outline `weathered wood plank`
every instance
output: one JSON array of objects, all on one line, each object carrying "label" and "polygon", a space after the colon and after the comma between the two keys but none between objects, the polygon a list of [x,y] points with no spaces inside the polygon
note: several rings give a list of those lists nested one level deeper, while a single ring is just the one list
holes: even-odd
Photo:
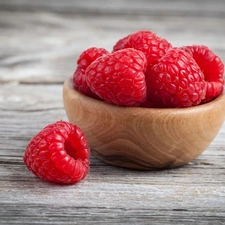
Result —
[{"label": "weathered wood plank", "polygon": [[28,141],[41,129],[48,124],[62,119],[67,120],[63,107],[62,96],[62,83],[73,71],[80,52],[91,46],[104,47],[111,51],[113,45],[118,39],[131,32],[141,29],[149,29],[168,39],[173,45],[178,46],[196,43],[208,45],[225,61],[224,27],[225,9],[225,0],[206,1],[146,0],[135,1],[117,0],[112,1],[106,0],[93,1],[51,0],[47,1],[41,0],[0,0],[0,179],[0,225],[25,224],[201,224],[225,224],[225,150],[225,123],[215,139],[205,152],[194,161],[183,167],[171,170],[153,171],[136,171],[110,166],[91,156],[91,170],[86,179],[77,184],[68,186],[57,185],[45,182],[33,176],[26,168],[22,160],[23,154]]},{"label": "weathered wood plank", "polygon": [[95,158],[91,156],[91,170],[86,179],[76,185],[64,186],[47,183],[33,176],[26,168],[22,161],[24,150],[30,138],[46,125],[57,120],[66,119],[61,96],[62,85],[28,85],[6,84],[0,86],[0,115],[0,193],[0,224],[84,224],[161,224],[223,224],[225,220],[225,181],[224,176],[225,162],[224,141],[225,125],[207,150],[197,159],[186,166],[177,169],[158,171],[137,171],[109,166]]},{"label": "weathered wood plank", "polygon": [[204,3],[200,0],[192,0],[188,1],[184,0],[176,1],[178,0],[170,0],[166,1],[162,0],[148,0],[150,1],[142,0],[137,1],[133,0],[130,0],[129,3],[125,0],[116,0],[112,1],[108,0],[99,0],[95,1],[89,0],[82,1],[76,0],[66,0],[62,1],[58,0],[48,0],[50,1],[41,0],[35,1],[37,0],[0,0],[0,6],[2,9],[15,10],[26,11],[43,10],[47,11],[48,10],[57,12],[68,13],[91,14],[110,15],[108,14],[121,15],[146,15],[153,14],[162,16],[163,15],[175,15],[188,16],[192,17],[193,15],[200,16],[214,16],[219,17],[224,16],[224,8],[225,4],[223,0],[216,0],[212,1],[208,0],[205,0]]},{"label": "weathered wood plank", "polygon": [[198,17],[168,16],[170,17],[149,15],[145,16],[140,15],[120,16],[98,16],[70,14],[72,15],[57,14],[50,12],[15,12],[1,11],[0,16],[0,42],[4,44],[0,44],[0,83],[10,82],[33,83],[61,83],[75,70],[77,58],[82,51],[92,46],[103,47],[111,51],[113,46],[118,39],[132,32],[142,29],[148,29],[167,39],[175,46],[179,46],[191,44],[204,44],[208,46],[213,50],[225,61],[225,51],[224,38],[225,34],[224,25],[224,18],[220,17],[207,17],[199,19]]}]

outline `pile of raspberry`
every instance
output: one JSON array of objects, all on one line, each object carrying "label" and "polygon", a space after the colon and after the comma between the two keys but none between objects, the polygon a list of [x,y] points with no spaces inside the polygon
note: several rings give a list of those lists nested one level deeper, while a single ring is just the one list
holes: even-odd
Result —
[{"label": "pile of raspberry", "polygon": [[111,53],[103,48],[92,47],[82,52],[77,61],[77,67],[73,75],[73,79],[74,87],[80,92],[87,96],[120,106],[130,106],[166,108],[183,107],[187,107],[194,106],[211,101],[223,92],[224,84],[224,65],[221,59],[211,50],[207,46],[201,45],[194,45],[178,47],[174,47],[165,39],[150,31],[142,30],[131,34],[121,39],[115,44]]}]

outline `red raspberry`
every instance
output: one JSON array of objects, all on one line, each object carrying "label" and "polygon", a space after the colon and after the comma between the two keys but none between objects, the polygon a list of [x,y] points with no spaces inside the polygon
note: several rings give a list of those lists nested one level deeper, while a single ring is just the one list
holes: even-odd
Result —
[{"label": "red raspberry", "polygon": [[189,54],[182,50],[178,48],[171,48],[159,61],[149,72],[146,79],[148,94],[148,98],[150,102],[154,102],[158,107],[186,107],[194,105],[198,105],[205,97],[206,83],[204,79],[204,75],[195,61]]},{"label": "red raspberry", "polygon": [[223,76],[224,72],[224,65],[221,59],[211,50],[206,46],[202,45],[194,45],[190,46],[186,46],[182,47],[182,49],[189,53],[195,60],[200,67],[202,71],[204,74],[207,85],[206,90],[206,97],[203,101],[203,102],[207,102],[211,100],[219,95],[223,92],[224,78]]},{"label": "red raspberry", "polygon": [[78,65],[73,75],[73,82],[78,91],[88,96],[96,98],[96,95],[92,92],[87,84],[86,79],[85,72],[88,66],[94,61],[98,58],[106,54],[109,54],[109,52],[103,48],[100,48],[92,47],[81,53],[81,54],[78,60],[77,61],[77,65]]},{"label": "red raspberry", "polygon": [[114,47],[113,46],[113,51],[116,51],[123,48],[133,48],[142,51],[146,56],[148,64],[148,70],[155,64],[159,61],[159,60],[172,46],[168,41],[158,36],[154,33],[150,31],[142,30],[141,30],[127,36],[118,41]]},{"label": "red raspberry", "polygon": [[146,69],[147,63],[144,53],[134,49],[124,49],[115,52],[111,54],[102,56],[93,62],[86,70],[87,82],[93,92],[106,101],[106,102],[111,103],[118,105],[129,106],[137,106],[141,104],[146,98],[146,88],[145,75],[144,73]]},{"label": "red raspberry", "polygon": [[128,40],[131,35],[128,35],[119,40],[117,42],[114,46],[113,48],[113,52],[116,51],[126,48],[130,48],[132,46],[129,46],[128,41]]},{"label": "red raspberry", "polygon": [[28,169],[32,171],[35,175],[47,181],[65,184],[71,184],[79,181],[85,178],[85,177],[89,171],[89,162],[90,152],[85,135],[84,135],[79,127],[70,123],[63,121],[56,122],[47,126],[36,135],[29,143],[26,149],[23,159]]},{"label": "red raspberry", "polygon": [[95,95],[91,90],[89,86],[88,86],[86,81],[85,70],[82,69],[78,66],[75,71],[73,75],[73,81],[74,85],[78,91],[86,95],[87,96],[94,98],[98,98],[99,97]]},{"label": "red raspberry", "polygon": [[77,61],[77,65],[82,69],[86,70],[89,65],[98,58],[106,54],[110,54],[109,53],[106,49],[102,48],[92,47],[90,48],[89,48],[81,53],[81,54]]}]

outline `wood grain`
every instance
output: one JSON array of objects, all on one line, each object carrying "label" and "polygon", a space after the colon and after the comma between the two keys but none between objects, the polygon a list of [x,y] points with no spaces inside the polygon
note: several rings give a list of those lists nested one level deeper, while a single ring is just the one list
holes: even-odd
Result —
[{"label": "wood grain", "polygon": [[[58,0],[52,1],[6,0],[8,1],[0,1],[0,9],[6,9],[1,11],[0,16],[0,26],[1,30],[0,39],[1,43],[8,43],[0,45],[0,83],[12,82],[29,83],[62,83],[75,70],[77,58],[82,51],[92,46],[103,47],[111,51],[113,46],[118,39],[132,32],[142,29],[148,29],[153,31],[170,41],[174,46],[178,46],[194,44],[204,44],[208,46],[213,50],[225,61],[224,29],[225,3],[223,0],[210,1],[204,2],[204,8],[201,1],[166,1],[146,1],[142,0],[137,2],[133,1],[130,5],[125,1],[94,1],[72,1],[68,0],[63,2]],[[123,11],[128,12],[124,15]]]},{"label": "wood grain", "polygon": [[49,123],[62,119],[67,120],[62,99],[62,86],[65,79],[73,72],[78,56],[82,50],[91,46],[101,46],[110,50],[117,39],[138,29],[150,29],[169,40],[175,45],[179,45],[194,43],[201,43],[209,46],[225,60],[224,30],[225,4],[224,0],[206,1],[145,0],[133,1],[117,0],[113,1],[103,0],[95,1],[47,0],[0,0],[0,179],[0,225],[57,224],[63,225],[72,224],[156,224],[225,224],[225,138],[225,124],[213,141],[199,157],[183,167],[168,170],[152,171],[138,171],[115,167],[104,163],[95,157],[91,155],[91,170],[86,179],[75,185],[63,186],[47,183],[33,176],[26,168],[22,161],[23,153],[28,142],[38,131]]},{"label": "wood grain", "polygon": [[225,212],[224,208],[225,198],[225,183],[224,179],[225,161],[224,141],[225,129],[224,125],[212,143],[202,155],[184,167],[176,169],[157,171],[141,171],[131,170],[110,166],[91,156],[91,170],[86,179],[76,185],[62,186],[48,183],[34,177],[26,168],[22,161],[23,154],[28,141],[45,125],[54,121],[66,118],[62,100],[62,85],[30,85],[6,84],[1,86],[0,91],[1,100],[0,109],[1,116],[0,121],[0,203],[0,224],[87,224],[127,224],[131,223],[138,224],[175,224],[222,224],[225,220]]},{"label": "wood grain", "polygon": [[51,0],[47,1],[43,0],[36,1],[24,0],[16,1],[18,0],[9,0],[5,1],[0,1],[0,6],[6,10],[35,11],[39,10],[44,11],[50,11],[64,13],[77,13],[83,15],[110,15],[108,14],[117,15],[147,15],[151,14],[163,16],[174,15],[187,16],[191,17],[196,16],[204,16],[208,17],[211,16],[220,17],[222,14],[224,17],[224,0],[214,0],[213,2],[209,0],[205,0],[203,5],[201,1],[196,1],[192,0],[188,1],[183,0],[181,1],[176,1],[170,0],[166,2],[163,0],[149,0],[151,1],[139,0],[138,2],[134,0],[130,0],[128,5],[126,0],[116,0],[112,1],[108,0],[98,0],[94,1],[90,0],[81,1],[75,0],[74,1],[68,0],[64,0],[63,2],[59,0]]}]

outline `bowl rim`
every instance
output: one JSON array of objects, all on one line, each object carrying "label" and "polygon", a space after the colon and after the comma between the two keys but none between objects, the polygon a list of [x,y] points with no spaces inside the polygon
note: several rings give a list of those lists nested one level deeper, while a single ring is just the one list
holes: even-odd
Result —
[{"label": "bowl rim", "polygon": [[75,95],[72,97],[77,97],[81,99],[86,102],[88,102],[91,104],[100,105],[104,107],[108,108],[114,111],[120,111],[124,113],[129,113],[134,114],[135,112],[140,113],[140,112],[145,113],[151,113],[149,112],[156,113],[163,113],[167,114],[167,113],[171,114],[175,113],[176,114],[184,114],[188,113],[193,112],[197,113],[198,111],[202,112],[211,109],[216,107],[214,106],[220,105],[223,103],[225,109],[225,94],[224,92],[211,101],[206,103],[201,104],[194,106],[179,108],[151,108],[136,106],[128,106],[130,107],[124,106],[120,106],[111,104],[104,101],[93,98],[90,97],[83,94],[77,90],[75,88],[72,81],[72,76],[69,76],[64,82],[63,89],[69,89],[70,93],[73,91]]}]

